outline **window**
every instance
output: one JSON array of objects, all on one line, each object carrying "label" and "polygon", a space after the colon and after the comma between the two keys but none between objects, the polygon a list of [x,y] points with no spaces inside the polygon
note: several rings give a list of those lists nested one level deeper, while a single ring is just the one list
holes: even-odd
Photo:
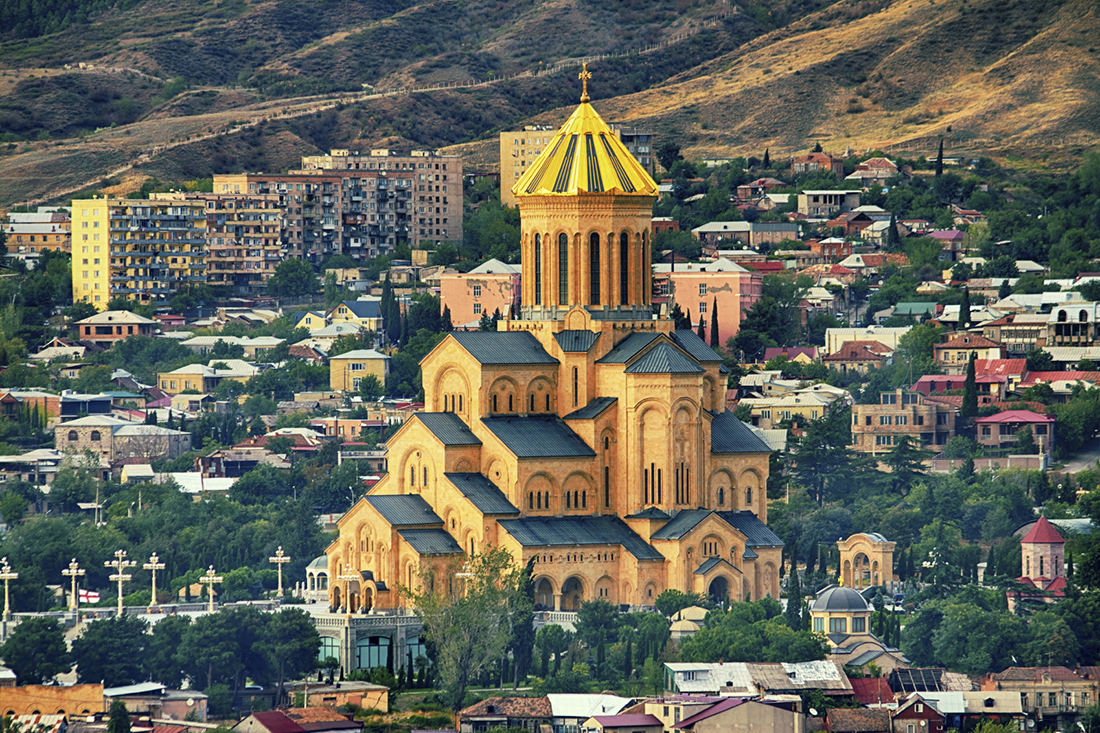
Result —
[{"label": "window", "polygon": [[847,633],[847,619],[843,618],[829,618],[829,633]]},{"label": "window", "polygon": [[98,431],[92,431],[90,436],[90,440],[96,442],[101,441],[101,433]]},{"label": "window", "polygon": [[866,619],[862,617],[853,618],[852,629],[853,633],[864,633],[866,630]]},{"label": "window", "polygon": [[67,437],[68,441],[78,441],[78,435],[75,430],[70,430]]},{"label": "window", "polygon": [[815,617],[813,620],[813,628],[814,632],[823,633],[824,631],[824,619],[820,617]]},{"label": "window", "polygon": [[601,304],[600,261],[600,236],[597,232],[590,235],[589,255],[590,261],[590,301],[592,305],[597,305]]},{"label": "window", "polygon": [[482,310],[482,307],[480,303],[475,303],[473,306],[473,311],[475,315],[481,314]]},{"label": "window", "polygon": [[629,263],[629,248],[628,244],[629,238],[626,232],[620,233],[620,303],[624,305],[628,303],[628,290],[630,266]]},{"label": "window", "polygon": [[559,305],[568,305],[569,301],[568,276],[568,235],[564,233],[560,233],[558,239],[558,283],[559,287],[558,300]]},{"label": "window", "polygon": [[892,424],[892,416],[880,416],[879,421],[879,426],[888,426]]},{"label": "window", "polygon": [[885,393],[881,395],[881,405],[897,405],[897,397],[896,393]]},{"label": "window", "polygon": [[480,297],[481,295],[481,285],[474,285],[473,288],[473,293],[474,297]]},{"label": "window", "polygon": [[361,371],[365,369],[365,363],[349,363],[349,371]]},{"label": "window", "polygon": [[707,283],[700,283],[698,287],[698,295],[702,296],[707,294]]},{"label": "window", "polygon": [[535,234],[534,243],[534,303],[539,306],[542,301],[542,257],[541,234]]},{"label": "window", "polygon": [[702,301],[698,305],[698,313],[703,314],[707,312],[707,303]]}]

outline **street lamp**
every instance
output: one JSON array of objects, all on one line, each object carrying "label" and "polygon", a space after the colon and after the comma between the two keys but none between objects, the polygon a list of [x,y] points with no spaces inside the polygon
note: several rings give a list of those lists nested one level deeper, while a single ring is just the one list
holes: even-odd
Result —
[{"label": "street lamp", "polygon": [[208,591],[208,609],[209,613],[215,612],[214,592],[213,585],[223,583],[224,578],[215,574],[213,565],[210,565],[206,575],[198,579],[200,583],[207,585]]},{"label": "street lamp", "polygon": [[285,555],[281,546],[279,546],[274,556],[269,557],[269,562],[277,565],[278,577],[278,584],[277,597],[283,598],[282,569],[283,564],[290,562],[291,558]]},{"label": "street lamp", "polygon": [[5,556],[0,561],[0,579],[4,580],[5,594],[5,599],[3,617],[4,622],[10,621],[11,615],[9,597],[9,582],[18,578],[19,574],[12,571]]},{"label": "street lamp", "polygon": [[164,563],[159,561],[158,555],[154,552],[150,557],[148,562],[143,564],[143,569],[152,570],[152,597],[150,606],[147,611],[151,612],[158,606],[156,592],[156,570],[166,568]]},{"label": "street lamp", "polygon": [[136,565],[137,562],[126,560],[127,552],[119,548],[114,554],[115,560],[111,561],[107,561],[103,564],[108,568],[114,568],[116,572],[109,576],[109,580],[114,581],[118,583],[118,616],[121,618],[124,612],[123,605],[123,583],[131,580],[133,575],[123,572],[127,569]]},{"label": "street lamp", "polygon": [[85,575],[86,570],[79,567],[77,561],[73,558],[67,568],[61,571],[63,575],[70,577],[71,581],[71,597],[69,609],[75,612],[78,610],[78,598],[76,585],[78,577]]}]

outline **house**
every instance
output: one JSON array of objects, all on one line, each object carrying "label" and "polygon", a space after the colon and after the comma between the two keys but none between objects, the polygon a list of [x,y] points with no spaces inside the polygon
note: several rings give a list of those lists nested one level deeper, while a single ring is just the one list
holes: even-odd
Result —
[{"label": "house", "polygon": [[737,198],[744,200],[755,199],[768,193],[773,189],[787,186],[787,183],[771,177],[762,177],[737,187],[736,192]]},{"label": "house", "polygon": [[982,336],[1004,345],[1009,358],[1023,358],[1029,351],[1046,346],[1048,315],[1041,313],[1015,313],[981,324]]},{"label": "house", "polygon": [[897,165],[886,157],[874,157],[857,164],[854,172],[845,178],[845,180],[854,180],[863,188],[868,188],[873,185],[884,186],[888,180],[898,175],[899,171]]},{"label": "house", "polygon": [[1053,453],[1055,446],[1055,418],[1026,410],[1007,410],[997,414],[977,419],[975,423],[977,428],[977,442],[984,447],[998,451],[1010,451],[1016,447],[1018,435],[1025,429],[1030,429],[1038,452],[1049,454]]},{"label": "house", "polygon": [[971,358],[989,360],[1005,358],[1006,353],[1003,345],[978,334],[961,333],[943,343],[934,345],[935,362],[945,374],[966,374],[967,366]]},{"label": "house", "polygon": [[813,152],[809,154],[795,157],[791,161],[791,173],[798,174],[820,171],[836,173],[839,177],[843,175],[844,167],[843,160],[821,152]]},{"label": "house", "polygon": [[157,321],[149,319],[127,310],[102,311],[76,323],[80,340],[109,347],[115,342],[134,336],[152,336],[158,325]]},{"label": "house", "polygon": [[808,364],[817,360],[818,356],[818,350],[816,346],[804,347],[766,347],[764,355],[764,361],[767,362],[780,357],[784,357],[789,361],[804,364]]},{"label": "house", "polygon": [[908,256],[902,253],[868,254],[854,253],[839,263],[840,265],[855,271],[865,277],[879,274],[886,266],[903,267],[908,265]]},{"label": "house", "polygon": [[677,302],[683,310],[690,311],[694,320],[704,320],[709,333],[712,309],[718,308],[719,343],[723,344],[738,333],[741,322],[750,308],[762,296],[763,277],[724,257],[713,262],[701,263],[658,263],[653,265],[653,302]]},{"label": "house", "polygon": [[[813,631],[824,635],[829,647],[828,659],[846,667],[861,668],[873,663],[881,669],[888,671],[900,666],[907,666],[907,660],[899,650],[889,646],[870,632],[870,618],[873,608],[854,587],[830,586],[821,591],[810,605],[809,609]],[[872,582],[889,586],[893,576],[892,569],[880,568],[868,562],[867,569],[846,567],[849,582],[854,569],[861,582],[865,573],[868,586]],[[875,537],[885,542],[881,535],[856,535],[864,538]],[[866,555],[855,558],[857,563]]]},{"label": "house", "polygon": [[665,663],[665,693],[674,694],[746,696],[751,697],[774,694],[798,694],[810,690],[817,690],[828,696],[851,697],[852,687],[841,665],[833,661],[821,661],[794,663],[697,663],[671,662]]},{"label": "house", "polygon": [[623,715],[602,715],[589,717],[584,723],[582,729],[586,733],[663,733],[663,722],[651,714],[625,714]]},{"label": "house", "polygon": [[973,688],[971,681],[965,674],[953,672],[940,668],[899,668],[891,671],[888,676],[888,684],[897,696],[907,696],[913,692],[956,691],[969,691]]},{"label": "house", "polygon": [[981,692],[1014,692],[1019,699],[1022,712],[1032,718],[1041,718],[1045,722],[1054,721],[1058,727],[1067,729],[1079,712],[1097,703],[1097,681],[1080,675],[1074,670],[1061,666],[1043,667],[1011,667],[1001,672],[988,675],[981,680]]},{"label": "house", "polygon": [[1090,302],[1079,302],[1052,309],[1047,322],[1046,344],[1050,346],[1090,346],[1096,343],[1098,315],[1100,315],[1100,303]]},{"label": "house", "polygon": [[913,693],[936,709],[944,719],[943,725],[949,730],[973,730],[981,721],[986,721],[1013,729],[1024,729],[1022,724],[1024,719],[1021,696],[1013,692],[976,690],[978,691],[954,691]]},{"label": "house", "polygon": [[263,356],[263,352],[269,351],[284,343],[285,339],[269,337],[199,336],[182,341],[181,345],[188,348],[197,353],[205,353],[213,351],[220,341],[226,346],[240,346],[246,358],[253,359]]},{"label": "house", "polygon": [[830,733],[891,733],[891,720],[890,711],[883,709],[845,708],[834,708],[828,710],[826,714],[826,730]]},{"label": "house", "polygon": [[477,324],[483,315],[492,316],[496,311],[507,317],[519,303],[521,279],[521,267],[491,259],[466,273],[447,270],[440,277],[440,309],[449,309],[452,324],[457,327],[470,324]]},{"label": "house", "polygon": [[823,417],[828,411],[836,398],[834,394],[814,392],[810,390],[801,390],[772,397],[753,398],[749,397],[741,400],[741,404],[749,406],[751,410],[751,424],[764,430],[776,428],[782,423],[792,421],[804,423]]},{"label": "house", "polygon": [[230,729],[239,733],[338,733],[362,730],[363,724],[326,707],[308,707],[262,712],[254,712]]},{"label": "house", "polygon": [[830,328],[826,330],[825,352],[831,354],[840,350],[844,343],[856,341],[875,341],[896,351],[900,337],[911,330],[913,326],[893,327],[883,327],[873,326],[865,328]]},{"label": "house", "polygon": [[[300,682],[286,682],[285,687],[286,694],[294,701],[300,693],[304,707],[320,707],[332,709],[340,708],[346,705],[354,705],[364,709],[372,709],[389,712],[389,689],[384,686],[362,681],[352,681],[346,680],[333,684],[320,683],[315,680]],[[321,585],[317,579],[322,578],[327,586],[327,569],[323,565],[321,570],[315,573],[311,572],[312,562],[307,571],[307,575],[314,580],[313,586]]]},{"label": "house", "polygon": [[631,699],[609,694],[589,694],[585,693],[565,694],[559,693],[547,695],[553,718],[552,723],[553,733],[579,733],[585,729],[585,721],[595,716],[616,716],[632,703]]},{"label": "house", "polygon": [[189,432],[174,430],[157,426],[129,422],[105,415],[93,415],[59,423],[54,427],[55,445],[58,451],[89,451],[112,463],[124,458],[174,458],[191,450],[191,436]]},{"label": "house", "polygon": [[28,356],[29,360],[46,362],[58,359],[67,359],[71,360],[83,358],[88,350],[87,346],[79,342],[64,338],[55,337],[35,353]]},{"label": "house", "polygon": [[925,236],[933,239],[944,245],[938,258],[943,261],[954,261],[959,259],[959,253],[965,249],[965,245],[966,233],[953,229],[951,230],[938,230],[924,233]]},{"label": "house", "polygon": [[806,190],[798,194],[797,212],[810,219],[829,219],[841,213],[849,212],[860,206],[861,191],[856,190]]},{"label": "house", "polygon": [[296,311],[291,316],[291,323],[296,328],[304,328],[311,331],[323,328],[329,324],[324,313],[317,311]]},{"label": "house", "polygon": [[358,349],[330,357],[329,361],[330,375],[330,388],[335,391],[350,392],[359,392],[360,382],[364,377],[371,376],[376,377],[381,385],[385,385],[386,377],[389,371],[390,356],[372,349]]},{"label": "house", "polygon": [[870,369],[877,369],[891,363],[894,349],[877,341],[851,341],[843,343],[841,347],[837,352],[825,356],[822,360],[825,365],[844,374],[851,372],[864,374]]},{"label": "house", "polygon": [[717,244],[737,242],[744,244],[749,244],[751,226],[749,222],[743,221],[719,221],[704,224],[691,230],[692,235],[703,244]]},{"label": "house", "polygon": [[804,733],[804,717],[799,709],[800,703],[784,700],[758,700],[735,697],[715,700],[703,709],[672,725],[672,732],[707,733],[755,733],[762,730],[771,733]]},{"label": "house", "polygon": [[858,404],[852,406],[852,430],[853,444],[852,449],[862,454],[876,456],[889,452],[902,436],[907,436],[914,445],[924,448],[936,448],[940,450],[954,436],[956,410],[952,406],[931,401],[919,392],[898,389],[880,393],[878,404]]},{"label": "house", "polygon": [[381,299],[377,297],[364,296],[354,301],[343,301],[332,308],[325,314],[326,320],[331,324],[346,322],[354,323],[368,330],[378,332],[382,327],[382,316],[380,310]]},{"label": "house", "polygon": [[820,240],[812,240],[808,242],[811,250],[831,260],[846,258],[852,254],[852,242],[839,237],[828,237]]},{"label": "house", "polygon": [[61,393],[59,401],[60,417],[64,419],[77,417],[81,415],[105,415],[111,413],[113,406],[111,396],[106,394],[82,394],[70,390],[66,390]]},{"label": "house", "polygon": [[462,710],[458,713],[460,733],[484,733],[495,728],[523,728],[532,733],[538,733],[542,726],[551,726],[553,714],[551,705],[547,697],[491,697]]},{"label": "house", "polygon": [[[910,387],[911,391],[923,393],[926,397],[965,389],[966,375],[924,375]],[[979,395],[979,404],[992,402],[998,400],[1004,399],[1006,378],[993,375],[984,375],[975,379]]]},{"label": "house", "polygon": [[[826,226],[834,231],[837,236],[858,238],[862,236],[863,231],[876,222],[865,212],[848,211],[838,215],[826,222]],[[834,230],[841,229],[839,233]]]},{"label": "house", "polygon": [[279,468],[289,468],[290,464],[287,460],[261,447],[250,447],[246,448],[237,448],[219,449],[208,455],[196,457],[193,470],[208,478],[238,478],[262,464]]},{"label": "house", "polygon": [[[938,709],[937,705],[924,698],[925,693],[911,692],[899,705],[892,717],[892,733],[943,733],[945,726],[945,715]],[[962,692],[952,693],[961,696]]]}]

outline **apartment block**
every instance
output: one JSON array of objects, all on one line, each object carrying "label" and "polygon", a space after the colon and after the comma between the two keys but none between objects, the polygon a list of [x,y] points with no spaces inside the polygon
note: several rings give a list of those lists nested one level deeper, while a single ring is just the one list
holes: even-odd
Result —
[{"label": "apartment block", "polygon": [[58,207],[39,207],[36,212],[13,212],[8,215],[8,220],[4,227],[7,243],[8,255],[23,259],[36,258],[42,251],[51,250],[71,252],[71,220],[68,212]]},{"label": "apartment block", "polygon": [[927,401],[922,393],[900,389],[879,394],[879,404],[857,404],[852,406],[853,421],[852,425],[853,449],[860,453],[874,456],[886,454],[897,444],[901,436],[907,436],[914,446],[939,451],[955,433],[955,408],[949,404]]},{"label": "apartment block", "polygon": [[163,303],[185,286],[206,281],[205,218],[203,203],[196,201],[95,198],[74,201],[72,209],[72,276],[74,301],[86,301],[102,311],[113,297],[121,297],[147,304]]},{"label": "apartment block", "polygon": [[[556,127],[545,125],[529,125],[518,131],[501,132],[500,137],[500,195],[502,205],[515,206],[516,200],[510,189],[555,137]],[[652,132],[640,129],[611,124],[611,128],[639,163],[643,165],[651,176],[655,175],[655,151]]]},{"label": "apartment block", "polygon": [[282,212],[277,194],[235,195],[201,194],[198,198],[206,203],[207,233],[207,281],[210,286],[229,288],[234,294],[260,294],[282,258]]}]

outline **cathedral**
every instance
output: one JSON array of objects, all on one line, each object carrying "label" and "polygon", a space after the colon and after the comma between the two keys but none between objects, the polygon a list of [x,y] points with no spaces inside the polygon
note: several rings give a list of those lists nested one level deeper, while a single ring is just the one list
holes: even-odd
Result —
[{"label": "cathedral", "polygon": [[327,549],[329,606],[352,612],[405,606],[400,587],[415,587],[423,567],[440,567],[493,545],[507,550],[519,565],[533,560],[536,604],[546,610],[577,610],[584,600],[603,599],[615,604],[651,605],[665,588],[705,594],[724,601],[778,597],[782,542],[766,525],[769,447],[725,407],[727,374],[719,356],[691,330],[675,330],[672,320],[652,314],[651,214],[658,186],[590,105],[586,87],[579,106],[513,188],[521,215],[522,294],[519,318],[499,321],[497,332],[451,332],[421,361],[426,410],[411,417],[387,443],[389,473],[339,520],[339,537]]}]

